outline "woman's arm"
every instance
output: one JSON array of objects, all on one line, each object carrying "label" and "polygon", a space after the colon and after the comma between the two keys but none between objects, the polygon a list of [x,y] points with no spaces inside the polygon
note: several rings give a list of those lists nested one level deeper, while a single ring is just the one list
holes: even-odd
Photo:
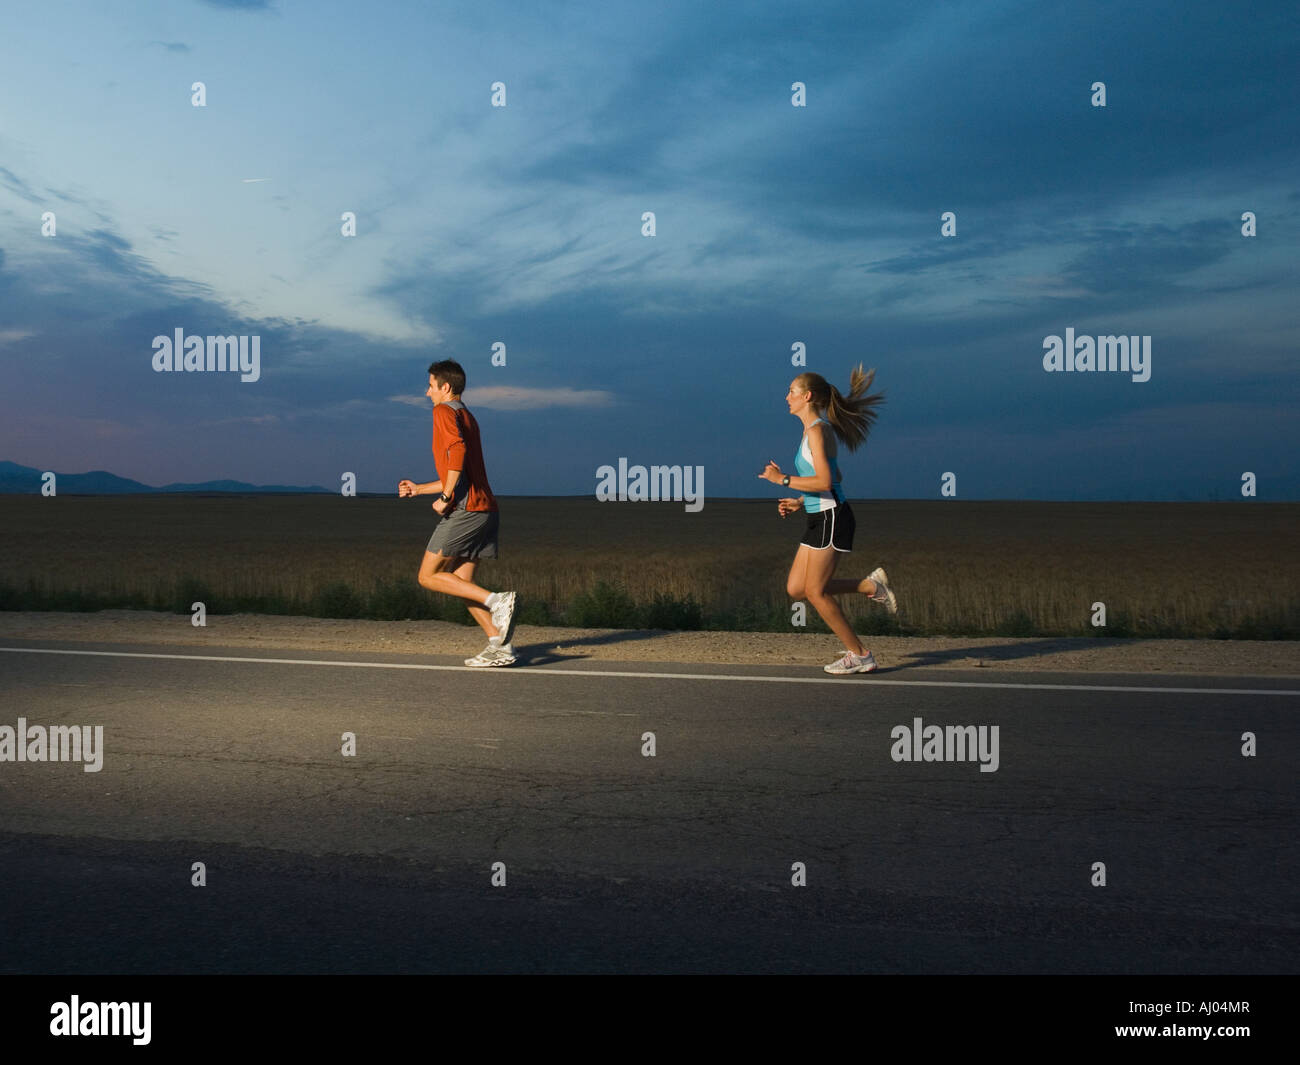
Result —
[{"label": "woman's arm", "polygon": [[832,487],[830,464],[827,452],[823,425],[819,423],[809,427],[806,432],[814,470],[813,477],[791,479],[791,486],[803,491],[820,492],[830,491]]},{"label": "woman's arm", "polygon": [[[808,427],[807,437],[814,468],[814,475],[809,477],[791,476],[788,487],[801,492],[823,492],[831,490],[831,474],[821,424]],[[783,484],[783,475],[774,462],[770,462],[760,477],[776,484]]]}]

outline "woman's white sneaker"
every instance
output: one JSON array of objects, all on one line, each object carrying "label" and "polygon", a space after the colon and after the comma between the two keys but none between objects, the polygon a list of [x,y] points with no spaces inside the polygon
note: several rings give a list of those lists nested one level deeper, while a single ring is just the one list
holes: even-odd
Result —
[{"label": "woman's white sneaker", "polygon": [[864,672],[874,672],[878,667],[870,651],[862,657],[847,651],[844,656],[836,661],[824,667],[824,671],[833,675],[843,675]]},{"label": "woman's white sneaker", "polygon": [[867,577],[876,584],[876,592],[868,598],[885,606],[890,615],[896,615],[898,610],[896,596],[888,587],[888,579],[884,570],[878,567]]}]

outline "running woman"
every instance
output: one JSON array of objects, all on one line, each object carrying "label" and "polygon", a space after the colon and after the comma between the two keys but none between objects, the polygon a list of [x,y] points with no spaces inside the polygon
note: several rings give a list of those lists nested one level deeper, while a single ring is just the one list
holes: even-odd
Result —
[{"label": "running woman", "polygon": [[878,663],[858,639],[833,596],[858,592],[885,606],[891,614],[897,614],[897,603],[883,568],[877,568],[863,581],[832,578],[841,554],[851,551],[855,527],[854,516],[844,494],[836,458],[839,441],[855,452],[865,441],[877,415],[876,407],[883,401],[883,394],[867,395],[876,371],[864,372],[861,363],[851,374],[850,392],[846,397],[819,375],[806,372],[793,380],[786,397],[789,411],[804,424],[804,434],[794,460],[795,475],[786,474],[771,460],[759,477],[802,493],[802,497],[779,499],[778,509],[782,519],[802,508],[808,515],[808,525],[787,579],[787,592],[793,600],[808,600],[846,647],[845,655],[823,669],[828,673],[837,675],[876,671]]},{"label": "running woman", "polygon": [[509,666],[517,661],[511,644],[516,604],[516,592],[490,592],[473,582],[479,558],[498,558],[498,509],[485,472],[478,426],[473,415],[460,399],[466,380],[464,369],[456,361],[446,360],[430,364],[427,394],[433,403],[433,453],[439,480],[420,484],[404,479],[398,485],[399,497],[437,494],[431,508],[442,518],[430,539],[418,574],[418,583],[428,590],[452,595],[468,601],[467,609],[488,636],[488,647],[464,663],[471,667]]}]

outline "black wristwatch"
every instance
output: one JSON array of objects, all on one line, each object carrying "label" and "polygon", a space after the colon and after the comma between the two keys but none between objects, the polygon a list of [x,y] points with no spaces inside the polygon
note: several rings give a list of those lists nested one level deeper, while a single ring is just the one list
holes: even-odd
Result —
[{"label": "black wristwatch", "polygon": [[453,501],[453,497],[448,495],[445,492],[440,494],[439,498],[445,503],[449,504]]},{"label": "black wristwatch", "polygon": [[789,487],[790,482],[791,478],[790,475],[784,475],[782,481],[782,485],[785,487]]}]

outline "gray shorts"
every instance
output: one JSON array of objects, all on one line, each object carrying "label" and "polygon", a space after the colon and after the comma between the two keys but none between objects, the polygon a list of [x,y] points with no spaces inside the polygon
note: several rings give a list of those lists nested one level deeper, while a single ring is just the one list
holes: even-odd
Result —
[{"label": "gray shorts", "polygon": [[428,542],[427,551],[447,557],[456,557],[473,559],[498,557],[498,541],[499,513],[495,511],[471,511],[459,509],[441,519]]}]

